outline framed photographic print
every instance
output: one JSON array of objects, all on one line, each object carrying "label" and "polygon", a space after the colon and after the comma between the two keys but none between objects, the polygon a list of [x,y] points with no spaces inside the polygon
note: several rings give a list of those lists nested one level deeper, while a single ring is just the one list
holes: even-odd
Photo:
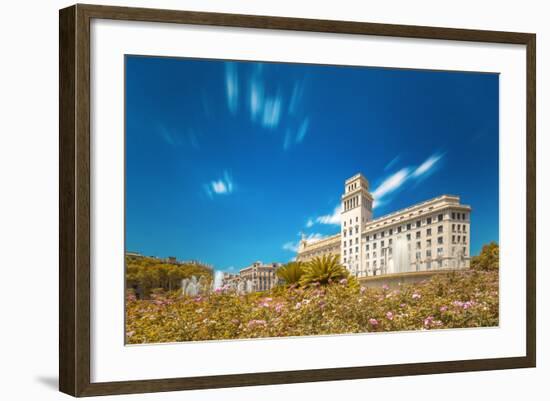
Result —
[{"label": "framed photographic print", "polygon": [[60,11],[60,391],[76,396],[131,393],[533,367],[536,359],[535,268],[535,34],[86,5],[76,5]]}]

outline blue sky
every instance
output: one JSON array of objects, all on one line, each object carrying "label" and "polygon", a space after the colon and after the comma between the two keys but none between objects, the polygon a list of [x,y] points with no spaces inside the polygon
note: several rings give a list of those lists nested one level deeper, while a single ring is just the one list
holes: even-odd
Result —
[{"label": "blue sky", "polygon": [[339,232],[338,206],[345,180],[360,171],[368,178],[375,200],[375,218],[445,193],[459,195],[462,202],[472,206],[471,227],[472,254],[477,254],[484,243],[498,240],[498,75],[492,74],[313,65],[126,56],[126,249],[150,255],[197,259],[214,265],[218,270],[235,271],[257,260],[287,262],[295,256],[295,248],[302,231],[311,239]]}]

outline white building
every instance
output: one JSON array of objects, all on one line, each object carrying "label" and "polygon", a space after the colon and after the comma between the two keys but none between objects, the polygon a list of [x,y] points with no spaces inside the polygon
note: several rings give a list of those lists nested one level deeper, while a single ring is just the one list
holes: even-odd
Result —
[{"label": "white building", "polygon": [[470,255],[470,206],[460,204],[459,196],[443,195],[378,218],[373,219],[373,197],[369,190],[369,183],[363,175],[357,174],[346,181],[341,207],[341,228],[340,233],[315,242],[301,241],[296,260],[306,261],[314,257],[329,254],[339,255],[341,263],[353,274],[359,277],[416,271],[468,268]]}]

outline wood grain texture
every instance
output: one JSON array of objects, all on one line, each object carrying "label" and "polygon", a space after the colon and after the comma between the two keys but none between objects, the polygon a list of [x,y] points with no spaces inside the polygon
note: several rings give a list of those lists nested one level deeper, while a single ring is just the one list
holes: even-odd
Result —
[{"label": "wood grain texture", "polygon": [[[535,35],[528,33],[504,32],[338,21],[148,9],[89,5],[76,5],[60,11],[59,19],[60,39],[60,91],[59,116],[60,130],[59,145],[60,155],[59,234],[60,278],[59,309],[60,319],[59,354],[60,362],[59,375],[60,391],[75,396],[85,396],[229,387],[397,376],[534,367],[536,362],[536,268],[535,263],[536,241],[536,152]],[[90,383],[90,106],[90,22],[91,18],[267,29],[446,40],[520,44],[527,47],[527,228],[526,288],[527,292],[526,357],[375,366],[260,373],[99,383]]]}]

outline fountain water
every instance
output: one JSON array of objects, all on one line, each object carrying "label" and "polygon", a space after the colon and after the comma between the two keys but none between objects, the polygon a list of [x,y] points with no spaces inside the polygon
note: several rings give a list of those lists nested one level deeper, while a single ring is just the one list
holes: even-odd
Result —
[{"label": "fountain water", "polygon": [[212,285],[212,289],[215,290],[222,287],[223,285],[223,281],[224,273],[221,271],[215,271]]},{"label": "fountain water", "polygon": [[403,235],[397,237],[394,244],[393,257],[390,266],[390,273],[402,273],[411,271],[410,259],[407,241]]}]

